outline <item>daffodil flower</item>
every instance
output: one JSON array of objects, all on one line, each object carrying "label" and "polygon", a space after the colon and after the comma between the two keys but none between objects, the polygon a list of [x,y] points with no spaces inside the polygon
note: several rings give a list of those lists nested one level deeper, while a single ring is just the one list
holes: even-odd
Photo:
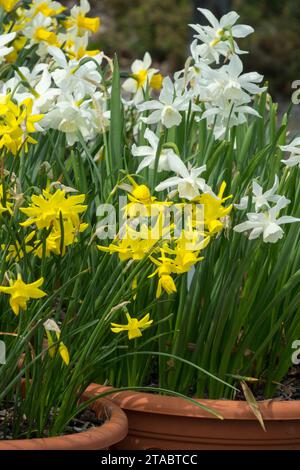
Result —
[{"label": "daffodil flower", "polygon": [[147,101],[136,106],[140,112],[151,111],[150,115],[147,117],[142,117],[141,120],[147,124],[154,124],[160,122],[167,128],[171,128],[180,124],[182,120],[180,112],[188,110],[191,105],[192,110],[200,109],[191,102],[191,94],[188,92],[178,93],[170,77],[164,77],[162,88],[158,100]]},{"label": "daffodil flower", "polygon": [[0,286],[0,292],[10,295],[10,305],[14,313],[18,316],[20,309],[25,310],[27,309],[27,302],[31,299],[39,299],[47,295],[46,293],[39,288],[43,283],[45,279],[41,278],[34,282],[28,284],[24,283],[20,274],[19,273],[16,281],[10,280],[10,287]]},{"label": "daffodil flower", "polygon": [[[45,16],[40,12],[33,17],[31,21],[27,23],[23,30],[24,36],[30,41],[30,45],[39,44],[50,46],[60,46],[58,38],[56,34],[53,30],[53,25],[51,17]],[[44,51],[44,48],[40,48],[41,55],[45,55],[47,52],[47,46]]]},{"label": "daffodil flower", "polygon": [[[143,60],[135,60],[131,66],[132,76],[125,80],[122,86],[126,92],[134,94],[134,102],[137,104],[144,100],[144,93],[148,84],[153,86],[154,82],[153,80],[156,74],[156,80],[159,81],[158,77],[157,70],[151,67],[152,60],[150,55],[147,51],[144,56]],[[160,89],[161,83],[157,82],[155,86],[156,89]]]},{"label": "daffodil flower", "polygon": [[6,82],[3,87],[3,91],[7,93],[11,90],[15,90],[14,95],[14,101],[15,99],[20,107],[29,97],[32,101],[31,111],[35,114],[41,115],[41,113],[48,112],[51,107],[54,103],[55,98],[59,96],[61,92],[59,88],[55,88],[51,87],[51,76],[49,72],[49,66],[46,64],[38,64],[31,69],[21,66],[15,73],[14,77]]},{"label": "daffodil flower", "polygon": [[0,96],[0,117],[2,122],[0,129],[0,149],[6,147],[15,156],[24,144],[25,153],[28,151],[28,143],[33,143],[34,145],[37,141],[28,135],[42,129],[37,127],[37,123],[42,119],[43,115],[37,115],[32,113],[32,101],[30,98],[26,99],[19,105],[15,104],[12,100],[10,94]]},{"label": "daffodil flower", "polygon": [[73,6],[70,12],[70,15],[63,23],[66,29],[73,32],[74,35],[83,36],[87,31],[90,33],[97,33],[99,29],[100,25],[100,18],[96,17],[90,18],[86,16],[89,12],[91,8],[90,7],[88,0],[80,0],[80,5]]},{"label": "daffodil flower", "polygon": [[32,18],[36,16],[36,15],[40,13],[44,16],[47,17],[51,17],[59,15],[61,13],[67,9],[67,8],[61,5],[58,1],[46,0],[35,0],[31,4],[29,9],[24,11],[24,15],[27,17]]},{"label": "daffodil flower", "polygon": [[177,160],[171,160],[170,163],[171,169],[179,175],[177,176],[171,177],[162,182],[156,186],[155,190],[159,192],[172,187],[176,186],[180,197],[188,200],[192,200],[200,195],[200,191],[204,192],[210,192],[211,188],[207,185],[205,179],[200,177],[201,174],[206,171],[206,164],[198,168],[187,168],[183,162],[179,159]]},{"label": "daffodil flower", "polygon": [[[262,187],[255,181],[253,181],[252,186],[253,197],[252,198],[253,203],[255,203],[255,212],[264,207],[270,208],[270,203],[276,203],[279,199],[283,197],[275,193],[278,188],[279,184],[279,180],[276,174],[274,183],[272,188],[264,192]],[[246,209],[248,205],[249,198],[250,197],[246,196],[241,199],[240,204],[236,204],[234,205],[238,210],[242,210]],[[289,200],[286,201],[290,202]]]},{"label": "daffodil flower", "polygon": [[279,212],[288,205],[290,201],[283,197],[278,200],[277,204],[267,211],[258,213],[248,213],[247,216],[248,220],[234,227],[234,231],[239,233],[249,231],[249,240],[258,239],[262,234],[264,243],[274,243],[283,238],[284,232],[280,225],[292,223],[300,222],[300,218],[296,218],[289,216],[278,217]]},{"label": "daffodil flower", "polygon": [[13,51],[13,47],[7,47],[7,44],[11,43],[15,38],[16,37],[16,33],[14,32],[10,32],[12,33],[4,34],[0,35],[0,63],[2,62],[3,58],[4,58]]},{"label": "daffodil flower", "polygon": [[209,235],[213,235],[217,233],[223,229],[224,225],[223,221],[219,219],[223,219],[232,211],[232,204],[227,207],[223,207],[223,203],[232,197],[232,195],[226,196],[228,197],[223,197],[226,188],[226,184],[224,181],[221,185],[218,195],[213,195],[209,193],[203,193],[200,197],[196,199],[196,202],[203,205],[204,215],[203,213],[205,227],[207,228]]},{"label": "daffodil flower", "polygon": [[[68,60],[63,51],[59,47],[51,46],[48,50],[55,62],[56,68],[52,73],[52,77],[55,83],[63,93],[68,93],[68,95],[74,94],[78,100],[83,98],[87,95],[91,95],[95,93],[98,85],[101,83],[101,76],[94,61],[90,61],[80,64],[80,60],[74,59]],[[97,61],[100,65],[103,55],[103,54],[98,54]]]},{"label": "daffodil flower", "polygon": [[139,231],[136,230],[127,223],[121,231],[121,238],[116,240],[107,247],[99,245],[97,246],[100,251],[109,252],[110,254],[117,253],[121,261],[126,261],[130,259],[137,261],[144,259],[147,256],[156,248],[156,245],[163,236],[170,231],[170,227],[163,227],[163,218],[159,216],[154,226],[149,228],[147,224],[142,224]]},{"label": "daffodil flower", "polygon": [[284,152],[290,152],[290,155],[288,159],[281,160],[281,162],[285,164],[287,167],[291,167],[298,166],[300,169],[300,137],[298,137],[293,140],[289,145],[281,146],[280,145],[280,149]]},{"label": "daffodil flower", "polygon": [[163,211],[167,207],[172,203],[168,202],[163,202],[157,201],[157,198],[151,195],[150,189],[146,185],[142,184],[140,185],[135,182],[132,177],[128,175],[128,178],[132,184],[132,187],[128,195],[129,203],[124,207],[124,211],[125,215],[131,218],[137,217],[137,215],[142,216],[153,216],[157,215]]},{"label": "daffodil flower", "polygon": [[[136,144],[133,145],[131,150],[133,157],[144,157],[137,169],[137,173],[141,172],[144,168],[149,167],[150,169],[154,169],[159,142],[159,138],[154,132],[147,128],[143,137],[149,142],[149,146],[136,146]],[[158,172],[165,171],[170,171],[174,162],[181,159],[177,155],[172,148],[168,148],[162,147],[158,160],[157,170]]]},{"label": "daffodil flower", "polygon": [[59,327],[55,321],[51,319],[48,319],[45,323],[44,321],[44,326],[48,342],[49,349],[48,350],[50,357],[53,358],[55,357],[56,349],[51,333],[54,332],[56,337],[56,340],[59,341],[58,346],[58,350],[61,357],[64,363],[68,366],[70,361],[70,358],[68,349],[64,343],[60,340],[61,332],[60,328]]},{"label": "daffodil flower", "polygon": [[208,63],[214,62],[219,63],[220,56],[226,57],[230,54],[241,54],[245,52],[240,50],[233,38],[243,38],[254,32],[253,28],[247,25],[235,25],[239,17],[239,15],[234,11],[229,12],[220,19],[220,21],[215,17],[211,11],[203,8],[197,8],[206,18],[210,24],[209,26],[205,26],[198,24],[193,24],[189,25],[198,33],[194,37],[202,42],[202,43],[198,51],[199,55]]},{"label": "daffodil flower", "polygon": [[[82,222],[78,227],[74,227],[74,226],[70,219],[66,219],[68,220],[63,221],[63,237],[62,239],[61,227],[53,227],[50,233],[47,237],[43,245],[40,240],[34,240],[34,246],[30,248],[32,253],[40,258],[44,257],[49,257],[52,253],[57,255],[64,256],[66,252],[67,247],[77,242],[79,233],[81,233],[87,229],[88,224]],[[33,231],[33,236],[35,233]]]},{"label": "daffodil flower", "polygon": [[19,209],[29,217],[26,221],[20,224],[25,227],[35,224],[40,229],[45,228],[49,228],[52,223],[58,230],[60,227],[60,216],[64,220],[70,219],[74,227],[79,227],[80,225],[79,215],[86,210],[87,206],[82,204],[85,199],[85,195],[67,196],[65,191],[60,189],[57,190],[52,194],[49,189],[43,190],[43,195],[33,195],[31,198],[31,206],[27,208],[23,207]]},{"label": "daffodil flower", "polygon": [[151,261],[158,267],[148,278],[152,278],[157,274],[159,278],[157,288],[156,294],[156,298],[160,298],[162,294],[163,290],[169,295],[173,293],[178,292],[174,281],[171,275],[174,271],[175,267],[172,259],[166,257],[164,250],[160,250],[162,255],[159,259],[155,259],[154,257],[150,257]]},{"label": "daffodil flower", "polygon": [[201,250],[207,247],[210,241],[210,237],[201,232],[197,230],[191,230],[189,231],[183,230],[181,235],[175,242],[175,247],[171,249],[168,245],[164,246],[164,251],[168,254],[175,255],[173,262],[173,271],[177,273],[177,274],[181,274],[189,272],[193,266],[204,259],[204,257],[200,255]]},{"label": "daffodil flower", "polygon": [[146,328],[150,327],[154,320],[150,320],[150,315],[148,312],[140,321],[136,318],[132,318],[128,312],[126,312],[126,317],[128,322],[126,325],[111,323],[111,331],[114,333],[119,333],[127,330],[129,340],[131,340],[142,336],[142,330],[146,329]]}]

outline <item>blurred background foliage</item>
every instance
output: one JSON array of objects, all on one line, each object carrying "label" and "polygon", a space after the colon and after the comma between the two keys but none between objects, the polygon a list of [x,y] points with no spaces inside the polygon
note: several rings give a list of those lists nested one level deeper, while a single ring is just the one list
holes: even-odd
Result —
[{"label": "blurred background foliage", "polygon": [[99,36],[96,40],[100,48],[110,55],[117,52],[122,61],[123,67],[127,67],[135,58],[142,58],[145,51],[150,52],[156,64],[161,65],[163,71],[171,72],[182,67],[188,53],[188,45],[191,39],[191,31],[187,23],[201,21],[201,15],[196,15],[196,7],[210,8],[218,15],[222,14],[231,9],[236,9],[241,16],[241,22],[252,25],[257,32],[240,44],[251,53],[243,58],[247,70],[256,70],[264,75],[270,84],[271,92],[278,96],[291,96],[291,83],[295,80],[300,79],[300,62],[299,58],[300,46],[300,0],[91,0],[93,12],[101,16],[102,24]]}]

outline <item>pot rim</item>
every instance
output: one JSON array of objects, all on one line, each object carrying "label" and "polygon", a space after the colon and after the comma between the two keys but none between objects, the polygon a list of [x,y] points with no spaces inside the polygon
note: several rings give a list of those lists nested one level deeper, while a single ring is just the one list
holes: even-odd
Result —
[{"label": "pot rim", "polygon": [[[166,396],[144,392],[130,391],[115,392],[108,396],[123,409],[138,412],[182,416],[194,418],[219,419],[217,417],[180,397]],[[214,399],[195,399],[200,403],[208,407],[213,409],[222,415],[224,419],[230,420],[257,420],[251,409],[246,401],[241,401]],[[258,402],[264,420],[300,420],[300,400],[281,400],[271,399]],[[113,390],[113,387],[92,384],[87,388],[86,393],[90,396]]]},{"label": "pot rim", "polygon": [[[110,417],[102,425],[80,433],[44,438],[23,439],[15,440],[0,440],[0,450],[99,450],[107,448],[122,440],[127,436],[128,430],[128,422],[127,417],[123,410],[115,403],[103,398],[99,398],[90,407],[99,415],[105,413]],[[90,398],[84,393],[83,400]]]}]

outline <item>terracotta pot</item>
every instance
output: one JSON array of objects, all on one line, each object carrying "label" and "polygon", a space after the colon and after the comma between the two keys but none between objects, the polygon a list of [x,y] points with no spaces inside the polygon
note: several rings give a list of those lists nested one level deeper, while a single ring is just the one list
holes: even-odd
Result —
[{"label": "terracotta pot", "polygon": [[[96,412],[97,418],[105,418],[106,420],[103,425],[81,433],[67,435],[55,437],[15,440],[0,440],[0,450],[100,450],[107,449],[126,437],[128,429],[128,424],[126,415],[117,405],[109,400],[103,399],[99,399],[92,404],[91,408]],[[87,398],[84,395],[83,399]]]},{"label": "terracotta pot", "polygon": [[[300,401],[277,401],[271,400],[260,402],[260,409],[263,416],[267,432],[264,432],[246,402],[240,401],[218,400],[200,400],[198,401],[217,411],[223,416],[225,420],[221,420],[181,398],[161,396],[154,394],[125,391],[127,392],[117,392],[108,396],[125,411],[128,417],[129,431],[126,439],[118,443],[114,448],[122,450],[152,450],[241,450],[294,449],[300,450]],[[106,391],[112,388],[93,384],[87,390],[89,395]]]}]

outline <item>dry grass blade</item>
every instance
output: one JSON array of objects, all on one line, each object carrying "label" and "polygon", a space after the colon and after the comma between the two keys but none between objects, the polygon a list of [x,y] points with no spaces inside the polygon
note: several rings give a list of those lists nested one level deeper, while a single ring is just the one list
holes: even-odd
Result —
[{"label": "dry grass blade", "polygon": [[267,431],[266,430],[262,415],[260,410],[259,405],[252,392],[248,386],[246,382],[242,381],[241,384],[245,398],[251,410],[258,420],[265,433]]}]

